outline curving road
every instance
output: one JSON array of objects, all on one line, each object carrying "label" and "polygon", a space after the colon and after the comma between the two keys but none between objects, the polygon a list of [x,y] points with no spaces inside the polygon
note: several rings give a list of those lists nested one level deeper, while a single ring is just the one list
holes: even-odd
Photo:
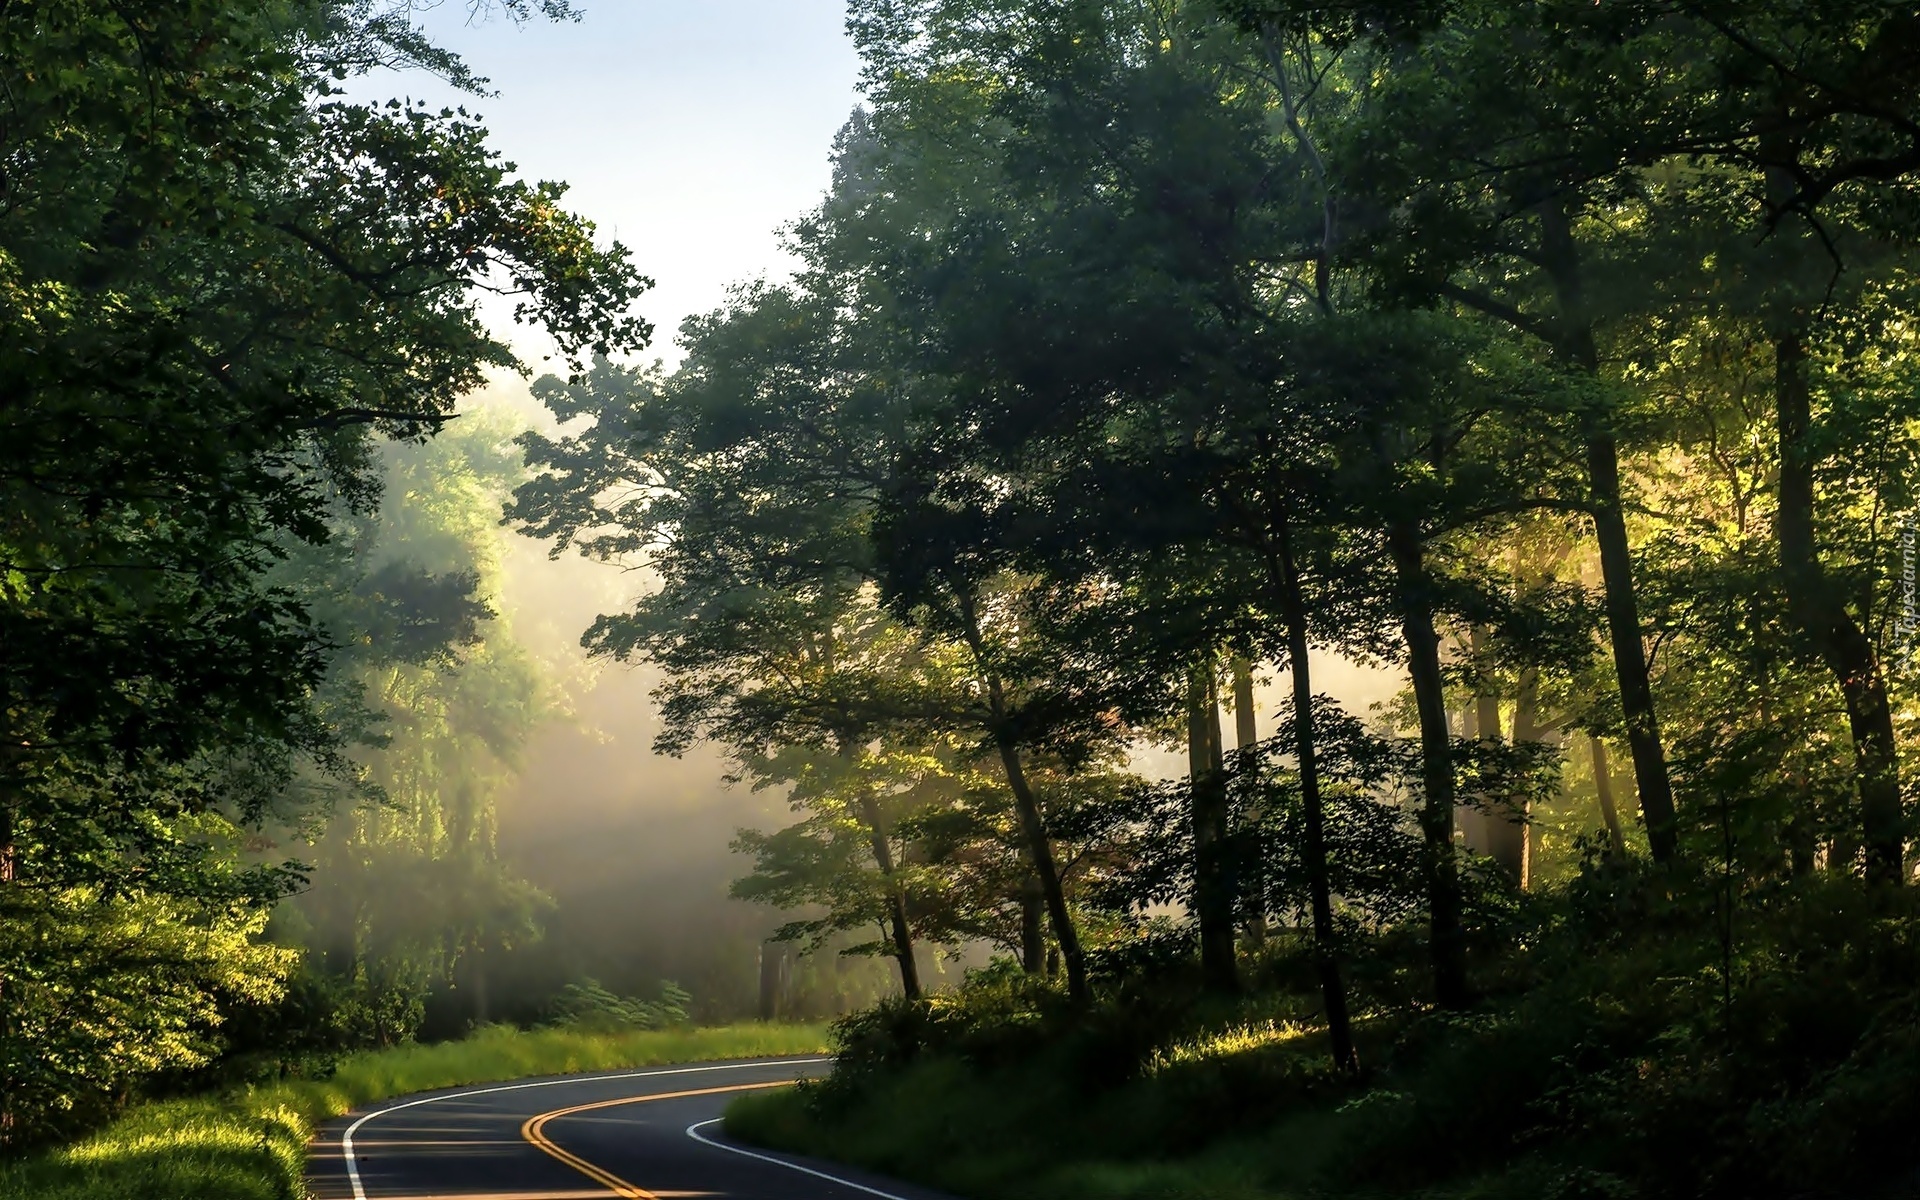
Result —
[{"label": "curving road", "polygon": [[422,1094],[339,1119],[320,1129],[311,1150],[307,1183],[315,1200],[599,1200],[610,1195],[642,1200],[949,1200],[939,1194],[843,1167],[731,1144],[719,1133],[719,1118],[729,1102],[748,1091],[785,1085],[825,1069],[822,1058],[794,1058],[690,1065],[537,1079]]}]

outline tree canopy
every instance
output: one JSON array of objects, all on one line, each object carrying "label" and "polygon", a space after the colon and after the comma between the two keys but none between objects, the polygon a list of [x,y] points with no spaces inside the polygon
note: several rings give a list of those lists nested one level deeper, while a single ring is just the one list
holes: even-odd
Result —
[{"label": "tree canopy", "polygon": [[[6,934],[0,960],[0,1141],[28,1135],[148,1070],[194,1063],[207,991],[273,992],[276,955],[213,948],[258,926],[258,909],[298,882],[304,865],[239,854],[240,829],[298,818],[315,773],[351,783],[358,772],[322,699],[334,637],[279,564],[336,536],[338,514],[370,511],[380,495],[378,439],[430,437],[491,368],[519,365],[477,311],[478,290],[504,293],[570,357],[644,345],[649,330],[628,309],[645,284],[619,246],[597,247],[591,226],[562,208],[562,186],[518,180],[465,112],[349,99],[340,82],[381,64],[412,63],[473,85],[458,62],[421,39],[400,6],[366,3],[104,5],[77,0],[0,11],[0,70],[9,112],[0,129],[0,344],[0,898]],[[470,581],[393,576],[365,597],[401,623],[390,644],[402,658],[461,636]],[[169,1031],[133,1054],[107,1014],[119,1007]],[[47,957],[32,930],[50,922],[92,949]],[[51,1030],[66,1038],[103,1031],[79,1059],[48,1055]],[[564,15],[565,4],[509,4],[513,12]],[[175,982],[136,963],[178,960]],[[114,976],[164,989],[129,995]],[[118,1062],[102,1075],[85,1054]],[[153,930],[127,942],[113,928]]]}]

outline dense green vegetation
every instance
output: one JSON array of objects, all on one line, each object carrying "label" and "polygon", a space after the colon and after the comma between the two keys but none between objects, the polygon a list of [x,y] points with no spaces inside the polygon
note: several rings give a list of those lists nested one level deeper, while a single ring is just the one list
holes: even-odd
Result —
[{"label": "dense green vegetation", "polygon": [[[739,1130],[988,1196],[1539,1195],[1561,1197],[1910,1196],[1920,1091],[1920,955],[1913,873],[1920,424],[1920,15],[1885,0],[853,0],[865,98],[834,148],[831,191],[789,230],[798,269],[683,325],[676,369],[634,365],[651,332],[630,310],[648,283],[547,185],[519,181],[466,111],[358,100],[343,84],[394,65],[481,87],[412,25],[410,0],[0,4],[0,1149],[0,1194],[258,1195],[289,1188],[312,1119],[391,1091],[510,1073],[794,1046],[779,1029],[684,1036],[689,994],[572,979],[517,1016],[548,1031],[364,1056],[493,1020],[497,963],[535,936],[550,901],[500,856],[498,797],[555,693],[500,612],[500,527],[646,571],[647,594],[585,632],[590,652],[657,670],[661,753],[719,746],[740,782],[790,801],[793,824],[738,833],[739,898],[779,908],[796,949],[873,956],[901,994],[841,1023],[833,1079],[738,1109]],[[458,408],[492,371],[524,369],[479,309],[482,292],[507,293],[565,366],[533,387],[558,424],[523,435]],[[1377,705],[1328,694],[1332,670],[1390,681]],[[566,0],[497,0],[513,18],[577,16]],[[991,959],[956,991],[927,967]],[[760,957],[767,997],[792,960]]]},{"label": "dense green vegetation", "polygon": [[[0,1147],[83,1131],[142,1090],[326,1062],[357,1045],[402,1042],[419,1026],[422,990],[463,956],[525,930],[539,898],[500,869],[491,849],[490,786],[538,703],[532,672],[492,613],[489,552],[501,494],[515,478],[508,433],[476,428],[433,440],[489,369],[518,364],[477,311],[476,286],[516,297],[520,318],[550,333],[566,361],[643,345],[649,331],[626,310],[647,282],[560,205],[561,187],[517,181],[466,113],[350,100],[339,83],[382,65],[414,65],[472,87],[462,64],[421,40],[401,5],[362,2],[105,4],[69,0],[0,9],[0,163],[0,997]],[[506,12],[566,16],[564,3],[504,0]],[[381,894],[405,878],[434,897]]]},{"label": "dense green vegetation", "polygon": [[[904,998],[847,1023],[833,1083],[744,1107],[740,1127],[986,1195],[1220,1195],[1481,1187],[1518,1195],[1894,1195],[1913,1185],[1901,1131],[1920,1105],[1911,881],[1916,421],[1915,252],[1920,236],[1920,19],[1898,4],[1656,0],[1382,4],[1269,0],[856,0],[868,104],[844,129],[826,202],[792,226],[793,280],[753,285],[680,331],[686,360],[669,375],[601,360],[586,377],[537,387],[563,432],[525,439],[534,471],[508,510],[532,536],[653,569],[660,589],[587,633],[597,653],[663,667],[664,751],[715,741],[754,785],[788,789],[799,821],[740,839],[755,864],[736,893],[797,911],[789,939],[860,929],[896,964]],[[1395,673],[1403,692],[1370,712],[1338,703],[1315,677],[1333,657]],[[958,996],[924,994],[924,955],[986,941],[1007,956]],[[1186,752],[1185,778],[1154,781],[1143,765],[1153,748]],[[1254,710],[1267,678],[1286,696],[1263,739]]]},{"label": "dense green vegetation", "polygon": [[813,1053],[824,1044],[820,1027],[756,1024],[692,1030],[605,1032],[550,1030],[531,1033],[491,1026],[462,1041],[360,1053],[343,1060],[330,1078],[287,1082],[140,1106],[86,1139],[0,1166],[0,1196],[8,1200],[98,1200],[136,1196],[148,1200],[278,1200],[300,1194],[308,1140],[319,1122],[386,1098],[427,1090],[542,1075],[709,1060]]},{"label": "dense green vegetation", "polygon": [[[1482,992],[1470,1010],[1448,1014],[1409,1001],[1423,979],[1410,947],[1369,946],[1352,979],[1359,1078],[1337,1070],[1302,948],[1246,957],[1249,988],[1238,998],[1209,997],[1194,967],[1100,979],[1093,1008],[1073,1013],[1055,989],[992,974],[920,1005],[894,1003],[841,1023],[835,1075],[823,1085],[735,1104],[728,1130],[760,1144],[826,1155],[972,1197],[1205,1198],[1414,1195],[1492,1197],[1907,1196],[1916,1180],[1907,1129],[1915,1117],[1920,1038],[1913,1020],[1915,904],[1904,898],[1863,923],[1857,888],[1813,883],[1745,908],[1729,989],[1724,960],[1696,910],[1655,896],[1642,879],[1540,898],[1514,933],[1525,949],[1473,972]],[[1627,914],[1642,924],[1630,934],[1617,928]]]}]

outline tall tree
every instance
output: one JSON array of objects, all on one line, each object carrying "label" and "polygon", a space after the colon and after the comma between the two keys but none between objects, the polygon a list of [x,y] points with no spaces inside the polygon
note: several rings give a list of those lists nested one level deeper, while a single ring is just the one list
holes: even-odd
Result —
[{"label": "tall tree", "polygon": [[[0,138],[8,198],[0,215],[0,547],[0,822],[0,905],[83,909],[109,920],[108,896],[150,898],[153,906],[264,902],[294,881],[293,867],[237,871],[215,830],[253,823],[302,794],[290,785],[307,766],[353,774],[315,702],[328,648],[300,598],[265,577],[292,543],[325,541],[333,498],[370,506],[377,490],[371,436],[430,434],[492,367],[515,365],[510,351],[483,327],[472,290],[481,283],[516,296],[521,318],[551,330],[565,355],[644,344],[647,328],[626,309],[645,285],[619,247],[595,248],[590,227],[560,207],[561,187],[516,181],[470,117],[397,102],[383,106],[347,100],[336,81],[385,63],[421,65],[472,86],[458,60],[434,48],[395,10],[362,3],[183,3],[137,9],[69,0],[0,10],[0,76],[11,105]],[[61,978],[58,955],[8,966],[0,978],[0,1041],[25,1047],[7,1014],[65,995],[69,1033],[105,995],[79,978]],[[27,1089],[11,1073],[0,1081],[8,1139],[33,1129]],[[168,1065],[159,1050],[140,1065],[134,1074]],[[513,1],[516,11],[566,9]]]}]

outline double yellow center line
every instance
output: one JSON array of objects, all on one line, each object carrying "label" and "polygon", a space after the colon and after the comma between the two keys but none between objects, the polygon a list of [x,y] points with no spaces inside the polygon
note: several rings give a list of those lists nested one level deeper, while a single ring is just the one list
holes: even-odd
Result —
[{"label": "double yellow center line", "polygon": [[658,1196],[560,1147],[546,1136],[544,1130],[549,1121],[583,1112],[648,1102],[789,1086],[793,1081],[776,1081],[626,1097],[561,1108],[531,1117],[522,1126],[520,1132],[523,1139],[547,1154],[606,1187],[626,1200],[662,1200]]}]

